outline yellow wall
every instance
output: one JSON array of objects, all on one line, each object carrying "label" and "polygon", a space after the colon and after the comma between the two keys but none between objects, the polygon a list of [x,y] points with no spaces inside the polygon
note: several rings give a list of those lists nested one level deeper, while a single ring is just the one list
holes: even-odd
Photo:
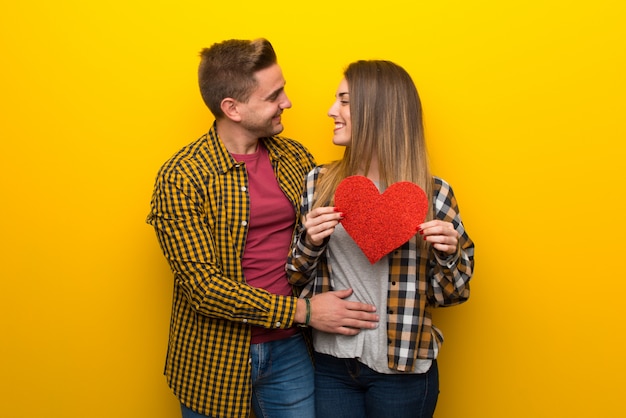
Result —
[{"label": "yellow wall", "polygon": [[115,0],[100,2],[38,0],[3,4],[0,13],[0,255],[2,286],[0,293],[0,417],[174,417],[179,409],[161,374],[166,345],[172,280],[151,228],[144,223],[156,170],[169,155],[207,130],[212,118],[200,100],[195,79],[198,50],[222,39],[266,36],[277,49],[294,107],[285,113],[286,134],[302,140],[322,162],[341,156],[330,144],[332,125],[326,115],[344,66],[357,58],[394,59],[411,72],[422,95],[433,170],[453,184],[468,229],[477,246],[477,267],[469,303],[437,313],[435,318],[447,337],[440,360],[442,383],[437,418],[619,417],[626,415],[623,399],[626,386],[624,275],[624,188],[626,71],[626,7],[621,0],[433,1],[247,1],[236,2]]}]

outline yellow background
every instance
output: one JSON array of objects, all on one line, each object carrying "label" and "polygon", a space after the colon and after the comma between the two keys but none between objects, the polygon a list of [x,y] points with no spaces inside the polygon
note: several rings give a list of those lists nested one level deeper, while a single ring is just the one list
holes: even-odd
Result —
[{"label": "yellow background", "polygon": [[477,245],[477,265],[469,303],[436,313],[436,320],[447,338],[440,357],[441,393],[437,418],[623,417],[626,388],[624,198],[626,66],[626,10],[622,0],[432,1],[241,1],[237,2],[114,0],[103,2],[35,0],[31,2],[5,2],[0,9],[0,275],[0,417],[176,417],[179,409],[161,374],[166,347],[172,280],[151,228],[144,223],[156,171],[171,154],[206,131],[212,120],[197,91],[196,72],[199,49],[227,38],[268,37],[277,50],[294,107],[285,113],[286,135],[302,140],[322,163],[342,155],[330,142],[332,125],[326,114],[345,65],[358,58],[393,59],[412,73],[422,97],[433,171],[453,184],[467,228]]}]

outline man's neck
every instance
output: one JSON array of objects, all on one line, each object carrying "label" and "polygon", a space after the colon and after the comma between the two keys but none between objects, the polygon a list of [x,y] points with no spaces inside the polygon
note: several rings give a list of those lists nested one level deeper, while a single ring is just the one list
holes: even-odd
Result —
[{"label": "man's neck", "polygon": [[227,121],[217,121],[216,125],[219,138],[224,144],[229,153],[242,155],[255,153],[257,151],[259,139],[240,127],[239,125],[226,122]]}]

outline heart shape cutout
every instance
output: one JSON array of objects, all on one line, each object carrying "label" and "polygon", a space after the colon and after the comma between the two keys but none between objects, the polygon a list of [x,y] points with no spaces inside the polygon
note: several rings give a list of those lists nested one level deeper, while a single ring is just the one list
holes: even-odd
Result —
[{"label": "heart shape cutout", "polygon": [[346,231],[361,249],[371,263],[374,264],[387,254],[399,247],[417,233],[419,225],[424,222],[428,207],[428,199],[422,188],[415,184],[407,181],[403,181],[392,184],[381,194],[374,183],[364,176],[356,175],[348,177],[341,181],[335,192],[335,207],[345,215],[341,222]]}]

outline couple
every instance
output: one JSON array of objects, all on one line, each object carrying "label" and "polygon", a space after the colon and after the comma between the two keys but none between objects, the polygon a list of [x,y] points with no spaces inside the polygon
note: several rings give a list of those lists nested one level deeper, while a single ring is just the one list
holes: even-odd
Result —
[{"label": "couple", "polygon": [[[429,173],[418,93],[408,73],[389,61],[359,61],[348,65],[328,114],[335,122],[333,143],[345,147],[344,159],[322,167],[316,166],[312,155],[300,143],[277,135],[282,132],[281,113],[292,105],[285,91],[285,80],[271,44],[266,39],[222,41],[202,51],[198,74],[201,95],[216,119],[208,133],[176,153],[159,170],[147,222],[155,228],[160,246],[174,273],[174,293],[165,373],[169,385],[180,401],[183,417],[248,417],[251,405],[256,417],[431,417],[436,405],[439,385],[436,358],[443,337],[431,322],[431,308],[467,301],[475,248],[464,229],[450,185]],[[415,182],[428,194],[428,215],[415,237],[372,265],[341,226],[342,215],[333,208],[335,190],[342,178],[359,174],[372,180],[380,190],[400,180]],[[306,332],[312,328],[314,367]]]}]

